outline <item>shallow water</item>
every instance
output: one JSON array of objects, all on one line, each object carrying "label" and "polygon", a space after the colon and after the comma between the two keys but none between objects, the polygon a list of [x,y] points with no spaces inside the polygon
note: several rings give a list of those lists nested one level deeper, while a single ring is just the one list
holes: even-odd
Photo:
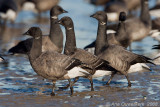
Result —
[{"label": "shallow water", "polygon": [[[107,77],[104,82],[101,78],[94,79],[94,85],[95,91],[90,93],[90,82],[86,79],[80,78],[78,82],[74,85],[74,95],[70,97],[69,89],[63,91],[58,89],[58,87],[63,87],[69,82],[65,81],[58,81],[56,85],[56,97],[50,97],[51,87],[51,81],[46,80],[40,77],[35,73],[31,67],[27,56],[23,55],[8,55],[7,52],[8,49],[16,44],[21,40],[28,38],[20,35],[25,32],[29,27],[34,26],[40,26],[42,29],[44,34],[48,34],[49,28],[49,13],[47,12],[43,14],[43,20],[37,21],[36,18],[36,14],[29,12],[21,11],[18,16],[15,24],[13,25],[8,23],[5,30],[0,29],[0,52],[2,56],[6,59],[6,62],[0,64],[0,106],[56,106],[78,106],[98,106],[102,107],[107,106],[132,106],[128,104],[143,106],[156,106],[160,105],[160,70],[160,66],[155,66],[149,65],[153,71],[149,72],[142,72],[130,74],[129,75],[131,82],[133,83],[131,88],[127,88],[127,81],[124,76],[115,76],[115,77],[109,86],[104,86],[109,77]],[[66,16],[70,16],[74,21],[76,37],[77,41],[77,47],[82,48],[86,45],[93,41],[96,37],[97,29],[97,21],[89,17],[96,10],[102,9],[98,7],[98,9],[83,0],[61,0],[60,5],[66,10],[70,13],[61,15],[60,17]],[[152,45],[158,44],[159,42],[150,37],[146,37],[146,38],[139,42],[132,43],[133,52],[140,54],[145,55],[152,58],[159,52],[155,50],[151,50]],[[151,7],[154,3],[154,1],[150,1]],[[62,28],[64,32],[64,28],[62,27]]]}]

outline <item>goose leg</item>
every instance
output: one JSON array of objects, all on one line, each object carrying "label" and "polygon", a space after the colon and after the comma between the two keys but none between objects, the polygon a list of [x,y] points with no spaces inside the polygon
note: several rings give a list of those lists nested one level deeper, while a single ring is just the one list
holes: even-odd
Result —
[{"label": "goose leg", "polygon": [[[70,85],[70,84],[68,84],[67,85],[63,87],[59,87],[60,90],[64,90],[68,88]],[[71,81],[69,78],[68,81],[70,83]]]},{"label": "goose leg", "polygon": [[127,74],[125,74],[125,76],[128,82],[128,87],[131,87],[131,83]]},{"label": "goose leg", "polygon": [[73,91],[73,86],[74,82],[69,81],[70,91],[71,95],[73,95],[74,89]]},{"label": "goose leg", "polygon": [[112,73],[110,78],[106,84],[107,85],[109,85],[115,74],[116,73]]},{"label": "goose leg", "polygon": [[92,76],[91,75],[87,78],[90,80],[91,87],[91,91],[94,91],[93,84]]},{"label": "goose leg", "polygon": [[[63,90],[63,89],[67,89],[70,85],[68,84],[67,85],[63,87],[58,87]],[[77,81],[78,81],[79,77],[76,77],[73,82],[74,85]],[[71,80],[69,78],[68,81],[70,84]]]},{"label": "goose leg", "polygon": [[51,96],[55,96],[55,93],[54,93],[56,81],[51,82],[53,83]]},{"label": "goose leg", "polygon": [[74,81],[72,82],[73,81],[69,81],[69,83],[71,95],[73,95],[74,89],[73,91],[73,86],[77,81],[79,78],[80,77],[76,77]]}]

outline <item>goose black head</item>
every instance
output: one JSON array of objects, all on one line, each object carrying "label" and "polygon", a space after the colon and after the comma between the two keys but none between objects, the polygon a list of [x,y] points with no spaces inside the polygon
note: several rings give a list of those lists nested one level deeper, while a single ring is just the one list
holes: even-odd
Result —
[{"label": "goose black head", "polygon": [[57,18],[57,16],[63,13],[69,13],[61,7],[57,5],[55,6],[52,8],[51,8],[50,12],[50,16],[53,18]]},{"label": "goose black head", "polygon": [[106,23],[108,18],[107,19],[107,14],[103,11],[99,11],[94,14],[89,17],[92,17],[96,19],[100,22]]},{"label": "goose black head", "polygon": [[30,29],[22,35],[27,35],[31,36],[35,39],[39,39],[42,35],[42,32],[40,28],[38,27],[30,27],[32,28],[28,28]]},{"label": "goose black head", "polygon": [[127,16],[126,17],[126,13],[124,12],[120,12],[119,19],[119,21],[125,21]]},{"label": "goose black head", "polygon": [[63,25],[61,26],[63,26],[68,29],[68,30],[73,28],[73,22],[71,18],[66,16],[62,18],[56,23]]}]

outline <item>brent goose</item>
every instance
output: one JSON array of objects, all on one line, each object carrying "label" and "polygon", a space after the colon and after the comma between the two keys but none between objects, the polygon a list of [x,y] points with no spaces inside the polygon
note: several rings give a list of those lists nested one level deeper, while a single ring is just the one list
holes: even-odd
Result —
[{"label": "brent goose", "polygon": [[[49,36],[43,36],[43,42],[42,40],[43,47],[43,51],[48,51],[48,50],[52,51],[56,51],[60,53],[62,52],[63,48],[63,33],[60,27],[60,25],[54,23],[57,21],[58,21],[58,15],[62,14],[63,13],[67,13],[67,11],[66,11],[62,8],[59,6],[57,5],[53,7],[50,11],[50,32]],[[13,53],[14,54],[16,53],[21,54],[25,54],[29,51],[30,51],[33,40],[32,38],[25,40],[20,42],[15,46],[10,49],[9,48],[9,53]]]},{"label": "brent goose", "polygon": [[128,13],[128,10],[125,3],[119,0],[114,0],[109,2],[108,2],[105,7],[104,11],[105,11],[108,17],[108,21],[118,21],[119,13],[123,11],[127,13]]},{"label": "brent goose", "polygon": [[3,19],[4,21],[4,26],[6,22],[6,20],[11,20],[9,21],[14,22],[16,18],[17,14],[17,6],[14,0],[6,0],[8,1],[4,0],[0,0],[0,19]]},{"label": "brent goose", "polygon": [[77,48],[76,43],[76,39],[74,29],[74,25],[72,19],[69,17],[64,17],[60,19],[57,23],[58,23],[64,26],[65,27],[66,35],[66,41],[64,50],[64,54],[65,54],[73,58],[74,58],[78,59],[84,63],[89,64],[87,65],[93,66],[90,68],[94,69],[88,72],[91,74],[93,74],[87,77],[90,81],[91,85],[91,91],[95,90],[94,89],[93,87],[92,76],[93,78],[107,75],[110,75],[112,71],[115,72],[116,70],[110,66],[109,67],[108,62],[101,59],[91,53],[79,48]]},{"label": "brent goose", "polygon": [[123,11],[127,13],[133,10],[134,9],[135,9],[139,6],[140,2],[140,0],[110,0],[108,3],[107,1],[104,11],[107,12],[108,17],[108,21],[118,21],[119,14],[122,10]]},{"label": "brent goose", "polygon": [[156,18],[160,17],[160,13],[159,15],[160,11],[160,0],[157,0],[156,5],[148,10],[150,10],[150,11],[151,16],[158,17]]},{"label": "brent goose", "polygon": [[[136,64],[141,65],[138,63],[149,63],[154,64],[148,60],[152,60],[150,58],[140,55],[127,51],[126,49],[118,45],[112,45],[108,44],[108,39],[107,41],[108,36],[106,35],[106,31],[107,27],[106,24],[107,20],[107,16],[104,11],[99,11],[94,14],[90,16],[98,20],[99,24],[101,24],[101,28],[98,28],[97,34],[100,32],[103,32],[103,34],[101,33],[101,35],[97,35],[96,44],[95,51],[96,55],[102,59],[103,59],[109,62],[110,65],[115,68],[118,72],[119,73],[125,75],[128,81],[128,86],[131,86],[131,83],[128,77],[128,72],[132,65],[136,67],[134,68],[137,68]],[[117,72],[113,72],[110,79],[107,83],[108,84],[109,84],[114,76]]]},{"label": "brent goose", "polygon": [[21,5],[23,10],[29,10],[40,13],[46,11],[50,10],[53,6],[56,6],[59,2],[59,0],[22,0],[22,1]]},{"label": "brent goose", "polygon": [[[42,52],[42,32],[40,28],[38,27],[32,27],[23,35],[29,35],[33,37],[33,41],[31,49],[29,53],[28,54],[30,63],[35,72],[40,76],[44,77],[45,78],[53,81],[53,87],[51,95],[55,95],[54,91],[56,82],[58,80],[62,80],[74,78],[89,75],[89,73],[84,69],[88,69],[88,66],[77,59],[69,57],[69,56],[56,52],[49,52],[51,51]],[[70,83],[71,90],[71,94],[73,94],[73,90],[72,85],[74,84]],[[90,67],[89,69],[91,69]]]},{"label": "brent goose", "polygon": [[[126,21],[125,26],[126,24],[126,30],[128,34],[128,35],[131,39],[131,42],[136,41],[142,40],[144,38],[149,35],[151,28],[152,24],[149,12],[148,5],[148,0],[141,0],[141,13],[140,18],[131,18],[127,20]],[[112,26],[108,26],[107,29],[111,29],[116,30],[116,26],[118,25],[110,25]]]},{"label": "brent goose", "polygon": [[121,12],[119,18],[119,22],[115,36],[117,41],[119,41],[121,45],[122,46],[126,48],[130,45],[131,41],[129,36],[127,32],[126,31],[125,23],[126,17],[127,17],[125,12]]},{"label": "brent goose", "polygon": [[[110,33],[108,34],[107,32],[108,38],[108,42],[109,44],[113,44],[120,45],[126,48],[129,46],[131,41],[130,38],[127,33],[126,30],[125,26],[126,14],[125,12],[121,12],[119,16],[119,23],[117,28],[116,33]],[[84,49],[89,50],[87,51],[91,51],[88,49],[95,47],[95,45],[96,41],[93,42],[85,47]],[[99,22],[98,28],[101,29],[102,29],[103,25],[102,27],[100,23]],[[104,33],[102,32],[98,32],[98,35],[102,35]]]}]

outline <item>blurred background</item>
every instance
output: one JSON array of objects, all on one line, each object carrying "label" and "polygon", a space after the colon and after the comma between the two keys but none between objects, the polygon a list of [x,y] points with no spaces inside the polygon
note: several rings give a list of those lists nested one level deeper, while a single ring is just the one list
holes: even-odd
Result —
[{"label": "blurred background", "polygon": [[[38,76],[36,74],[31,67],[27,56],[19,54],[14,55],[10,55],[8,52],[9,49],[14,46],[19,42],[28,38],[27,36],[21,35],[31,27],[36,25],[42,29],[43,34],[49,34],[50,26],[49,10],[55,5],[60,5],[61,7],[69,12],[59,16],[59,19],[65,16],[70,16],[73,20],[75,29],[77,45],[78,48],[83,48],[94,40],[96,40],[98,23],[95,19],[88,17],[97,11],[103,10],[109,13],[113,12],[119,14],[119,12],[124,11],[127,13],[128,18],[135,17],[139,17],[141,8],[140,7],[140,0],[33,0],[36,5],[29,8],[29,9],[25,7],[24,3],[31,0],[0,0],[0,55],[5,58],[6,61],[0,64],[0,105],[4,106],[19,105],[27,104],[30,105],[38,105],[42,106],[57,105],[67,106],[65,105],[80,106],[90,106],[105,105],[106,101],[111,102],[115,101],[114,98],[119,102],[127,101],[134,102],[142,102],[147,103],[147,101],[160,101],[159,88],[160,90],[160,79],[159,66],[154,66],[148,65],[152,68],[152,72],[137,73],[131,74],[131,80],[133,84],[131,89],[127,89],[127,82],[124,76],[116,76],[111,84],[111,87],[107,87],[102,84],[106,82],[102,80],[101,82],[102,78],[95,79],[94,82],[95,92],[90,92],[89,81],[81,78],[74,87],[76,94],[72,97],[68,96],[69,94],[69,90],[61,91],[55,91],[60,95],[50,99],[51,85],[51,81],[45,80]],[[152,30],[149,35],[140,41],[132,42],[132,52],[147,56],[151,58],[156,57],[159,52],[158,50],[152,50],[152,46],[158,44],[160,39],[159,31],[160,27],[160,10],[155,10],[159,13],[155,13],[154,9],[160,9],[160,0],[149,0],[149,5],[150,13],[152,21]],[[11,11],[12,17],[6,18],[9,16],[4,15],[6,7],[11,7]],[[65,81],[58,81],[56,85],[57,87],[61,87],[68,83]],[[108,24],[109,25],[118,23],[118,19],[114,19],[110,18]],[[61,27],[63,31],[64,37],[65,38],[65,32],[64,27]],[[11,103],[5,103],[7,98]],[[109,9],[111,5],[114,8]],[[65,42],[64,38],[63,44]]]}]

